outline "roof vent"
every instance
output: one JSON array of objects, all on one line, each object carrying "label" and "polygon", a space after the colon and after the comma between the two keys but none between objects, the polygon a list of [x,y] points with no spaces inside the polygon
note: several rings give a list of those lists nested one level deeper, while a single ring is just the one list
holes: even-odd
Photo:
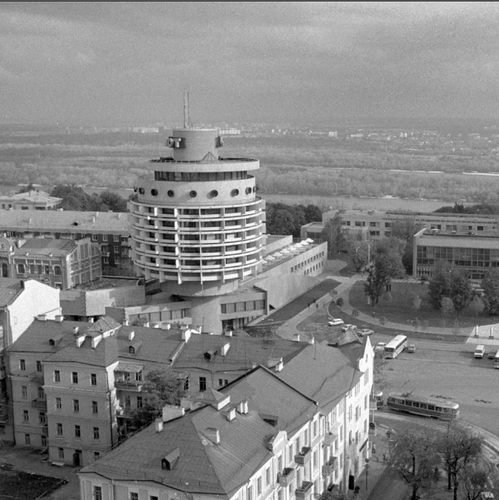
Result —
[{"label": "roof vent", "polygon": [[76,326],[74,327],[73,328],[73,335],[77,335],[79,332],[79,328],[80,327]]},{"label": "roof vent", "polygon": [[216,353],[216,350],[208,350],[210,351],[206,351],[203,356],[206,361],[211,361],[214,357]]},{"label": "roof vent", "polygon": [[269,424],[275,427],[278,423],[278,416],[276,415],[267,414],[261,413],[260,416],[262,419],[263,420]]}]

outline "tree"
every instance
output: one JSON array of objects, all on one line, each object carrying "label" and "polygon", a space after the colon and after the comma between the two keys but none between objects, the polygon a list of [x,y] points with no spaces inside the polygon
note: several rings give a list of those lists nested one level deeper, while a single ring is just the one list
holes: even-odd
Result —
[{"label": "tree", "polygon": [[406,271],[410,275],[413,271],[413,235],[422,228],[422,224],[417,224],[413,217],[408,216],[407,218],[401,219],[394,222],[391,229],[391,235],[405,243],[402,255],[402,262]]},{"label": "tree", "polygon": [[499,314],[499,268],[492,268],[485,276],[482,281],[482,287],[484,291],[484,299],[485,305],[487,312],[491,315],[495,315]]},{"label": "tree", "polygon": [[419,490],[429,489],[432,485],[438,481],[438,466],[440,459],[437,448],[437,438],[428,431],[415,432],[411,429],[407,429],[403,433],[396,435],[390,453],[389,463],[392,469],[398,471],[403,478],[412,488],[412,500],[417,500]]},{"label": "tree", "polygon": [[447,472],[448,486],[448,490],[453,489],[453,499],[457,500],[457,494],[461,475],[467,466],[475,463],[481,453],[483,440],[480,436],[475,435],[469,430],[459,426],[453,422],[451,422],[445,434],[441,436],[438,447],[443,459]]},{"label": "tree", "polygon": [[307,223],[311,222],[320,221],[322,220],[322,213],[321,209],[317,206],[312,204],[310,204],[305,207],[304,213],[305,217],[305,222]]},{"label": "tree", "polygon": [[347,242],[347,246],[350,259],[355,270],[357,272],[361,271],[368,263],[369,255],[369,243],[364,241],[358,242],[349,239]]},{"label": "tree", "polygon": [[430,281],[428,291],[430,302],[435,309],[441,309],[442,301],[443,296],[451,299],[455,310],[459,312],[469,304],[474,294],[473,289],[470,282],[463,271],[444,263],[436,268]]},{"label": "tree", "polygon": [[374,307],[379,301],[379,299],[385,291],[389,291],[392,278],[402,276],[404,272],[401,260],[401,256],[397,246],[391,247],[385,242],[381,241],[376,247],[373,261],[368,268],[368,275],[364,287],[365,292],[370,300],[370,304]]},{"label": "tree", "polygon": [[460,474],[460,484],[462,485],[465,495],[466,500],[478,500],[483,492],[486,491],[489,483],[489,469],[483,465],[472,463],[463,468]]},{"label": "tree", "polygon": [[324,228],[321,233],[321,239],[328,242],[328,257],[331,258],[344,251],[346,247],[346,239],[342,227],[342,220],[340,214],[336,213],[335,216],[326,223]]},{"label": "tree", "polygon": [[131,419],[132,426],[136,428],[140,428],[153,422],[156,417],[161,415],[162,409],[166,404],[175,405],[179,405],[182,398],[185,394],[184,384],[182,380],[177,378],[172,371],[154,370],[146,374],[143,389],[145,399],[142,408],[138,408],[132,412]]},{"label": "tree", "polygon": [[127,204],[126,200],[117,194],[109,191],[105,191],[100,194],[100,202],[108,209],[102,211],[123,212],[127,212]]}]

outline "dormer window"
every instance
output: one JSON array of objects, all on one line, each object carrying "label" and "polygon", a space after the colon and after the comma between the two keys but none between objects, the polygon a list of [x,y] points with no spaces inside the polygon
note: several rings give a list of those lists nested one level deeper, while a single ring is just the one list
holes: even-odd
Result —
[{"label": "dormer window", "polygon": [[165,470],[173,470],[180,456],[180,452],[178,448],[176,448],[172,451],[161,460],[162,469]]},{"label": "dormer window", "polygon": [[135,347],[133,346],[129,346],[129,353],[131,354],[135,354]]}]

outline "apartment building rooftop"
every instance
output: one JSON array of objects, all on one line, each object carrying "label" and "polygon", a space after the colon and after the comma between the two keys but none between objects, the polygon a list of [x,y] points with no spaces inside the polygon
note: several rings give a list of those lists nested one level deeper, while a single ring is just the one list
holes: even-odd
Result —
[{"label": "apartment building rooftop", "polygon": [[[317,411],[315,403],[279,379],[277,375],[262,367],[256,369],[238,379],[221,391],[227,397],[226,404],[217,402],[189,411],[183,416],[163,424],[154,423],[129,439],[97,461],[81,470],[80,475],[95,473],[116,480],[136,480],[157,482],[188,493],[218,494],[228,498],[235,493],[272,453],[272,440],[280,431],[285,430],[291,433],[312,418]],[[231,408],[233,412],[233,417],[227,416]]]},{"label": "apartment building rooftop", "polygon": [[126,212],[93,212],[73,211],[53,210],[48,211],[30,210],[11,210],[9,211],[3,211],[0,223],[0,231],[6,231],[41,232],[46,231],[80,233],[90,232],[112,234],[128,234],[129,230],[128,221]]}]

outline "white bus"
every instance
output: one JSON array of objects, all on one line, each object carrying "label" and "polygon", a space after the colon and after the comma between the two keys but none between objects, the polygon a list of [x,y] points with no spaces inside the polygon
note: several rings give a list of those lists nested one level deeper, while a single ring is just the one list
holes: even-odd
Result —
[{"label": "white bus", "polygon": [[494,365],[494,369],[499,369],[499,349],[496,353],[493,361]]},{"label": "white bus", "polygon": [[396,335],[384,348],[385,358],[394,358],[398,356],[407,346],[407,336],[403,335]]}]

